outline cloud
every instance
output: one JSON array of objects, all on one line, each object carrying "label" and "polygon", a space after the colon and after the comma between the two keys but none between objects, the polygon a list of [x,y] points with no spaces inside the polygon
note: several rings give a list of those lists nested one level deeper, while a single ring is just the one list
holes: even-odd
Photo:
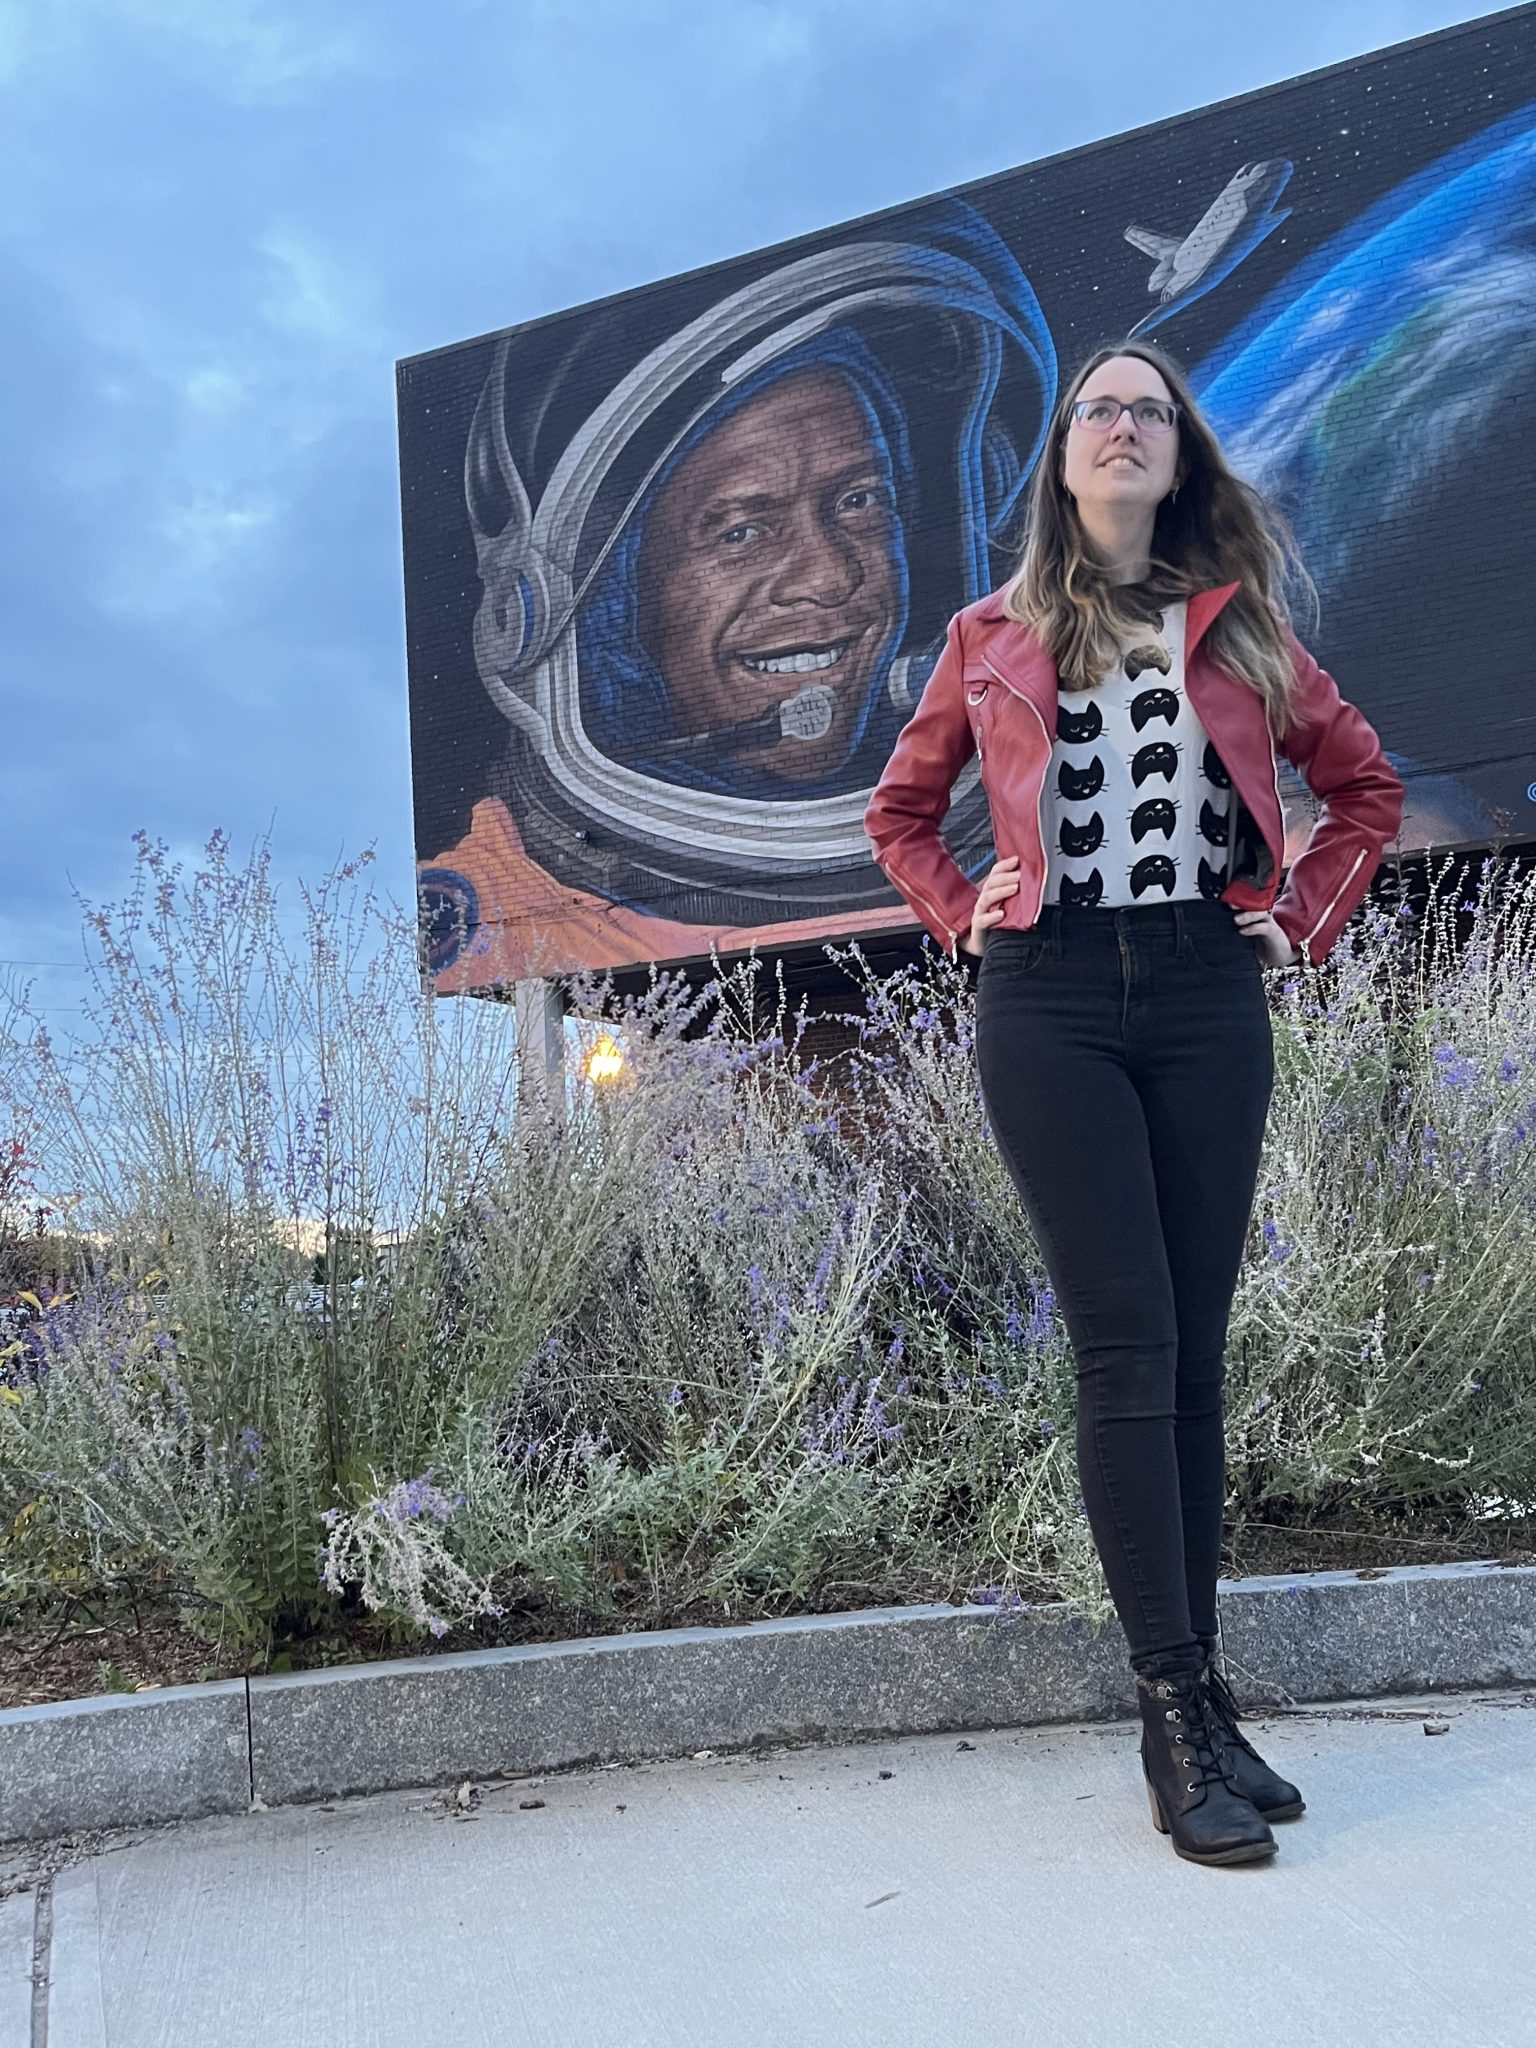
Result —
[{"label": "cloud", "polygon": [[19,71],[26,57],[30,43],[28,19],[20,0],[0,0],[0,87]]},{"label": "cloud", "polygon": [[228,576],[257,537],[270,527],[277,509],[271,501],[242,500],[219,490],[203,490],[164,507],[149,536],[149,564],[129,562],[103,595],[103,603],[119,616],[162,617],[184,612],[194,603],[204,610],[223,601]]},{"label": "cloud", "polygon": [[[295,87],[311,86],[366,63],[367,40],[360,24],[326,19],[323,5],[289,6],[278,0],[52,0],[45,11],[34,9],[20,54],[39,62],[76,60],[105,32],[183,59],[210,85],[240,99],[275,100],[292,97]],[[19,5],[0,8],[0,78],[4,75],[7,14],[21,14]]]},{"label": "cloud", "polygon": [[260,238],[259,249],[270,261],[273,282],[260,303],[264,318],[286,335],[333,344],[371,343],[374,356],[383,354],[377,317],[369,318],[355,302],[356,284],[344,278],[342,266],[316,243],[285,227],[274,227]]},{"label": "cloud", "polygon": [[218,415],[226,414],[243,403],[249,391],[247,380],[236,370],[227,364],[211,363],[189,370],[183,378],[182,390],[187,403],[198,411]]}]

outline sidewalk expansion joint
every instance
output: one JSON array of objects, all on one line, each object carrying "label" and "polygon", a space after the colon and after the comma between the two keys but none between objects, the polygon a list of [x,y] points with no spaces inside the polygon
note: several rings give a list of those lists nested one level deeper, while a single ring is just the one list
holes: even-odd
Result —
[{"label": "sidewalk expansion joint", "polygon": [[53,1879],[51,1874],[41,1877],[35,1896],[33,1950],[31,1976],[31,2009],[30,2048],[48,2048],[49,2020],[49,1986],[51,1959],[53,1912]]}]

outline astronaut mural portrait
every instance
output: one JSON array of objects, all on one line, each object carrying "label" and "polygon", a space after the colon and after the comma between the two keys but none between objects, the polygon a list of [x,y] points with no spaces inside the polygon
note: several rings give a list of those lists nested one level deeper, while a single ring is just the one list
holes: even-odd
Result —
[{"label": "astronaut mural portrait", "polygon": [[[990,588],[996,538],[1010,523],[1043,433],[1057,373],[1050,334],[1027,280],[996,232],[963,202],[939,202],[895,232],[862,230],[723,292],[604,387],[615,330],[633,340],[634,320],[596,324],[550,385],[523,383],[508,340],[495,343],[466,437],[465,504],[480,590],[471,639],[476,673],[507,728],[483,762],[484,787],[463,840],[424,863],[420,880],[440,985],[705,954],[891,924],[889,886],[870,861],[861,818],[869,794],[931,667],[955,604]],[[990,843],[985,801],[974,768],[957,789],[951,829],[972,862]],[[576,431],[560,439],[566,403]]]},{"label": "astronaut mural portrait", "polygon": [[[1291,515],[1321,589],[1321,620],[1303,635],[1376,725],[1408,789],[1402,848],[1481,843],[1498,809],[1536,813],[1536,733],[1525,697],[1523,555],[1511,589],[1509,532],[1530,489],[1503,429],[1536,401],[1531,325],[1515,317],[1536,219],[1536,110],[1519,102],[1536,48],[1528,17],[1457,31],[829,233],[398,366],[418,881],[429,968],[443,992],[589,968],[793,948],[914,923],[868,855],[863,807],[941,647],[948,617],[1010,573],[1021,502],[1063,374],[1098,340],[1150,329],[1184,359],[1235,461]],[[956,780],[944,837],[973,877],[996,857],[974,758]],[[1303,785],[1281,765],[1294,856],[1312,822]],[[1476,703],[1446,683],[1449,650],[1479,666]]]},{"label": "astronaut mural portrait", "polygon": [[[912,494],[901,414],[874,361],[848,335],[837,350],[811,349],[803,363],[780,369],[699,436],[657,487],[632,575],[612,578],[620,642],[648,654],[657,715],[651,772],[759,798],[775,795],[775,783],[818,784],[890,730],[882,690],[906,617],[906,567],[899,507]],[[630,698],[615,706],[613,753],[637,766],[649,739],[644,681],[635,676]],[[599,668],[597,633],[588,626],[582,638]]]}]

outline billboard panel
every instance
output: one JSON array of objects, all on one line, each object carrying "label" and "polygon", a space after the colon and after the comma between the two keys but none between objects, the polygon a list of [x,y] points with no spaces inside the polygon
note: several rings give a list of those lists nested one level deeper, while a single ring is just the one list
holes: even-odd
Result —
[{"label": "billboard panel", "polygon": [[[1303,636],[1377,728],[1407,790],[1403,849],[1483,843],[1499,824],[1521,837],[1536,819],[1536,701],[1527,678],[1536,385],[1536,6],[1523,8],[679,279],[401,363],[398,374],[413,765],[421,905],[436,986],[446,992],[577,969],[791,948],[916,924],[870,857],[861,822],[870,791],[934,664],[950,614],[1005,579],[1019,539],[1019,507],[1054,399],[1079,359],[1102,340],[1149,333],[1182,360],[1234,463],[1290,515],[1322,596],[1321,624]],[[944,835],[973,879],[995,858],[974,759],[957,781]],[[1281,767],[1295,855],[1310,824],[1300,783]]]}]

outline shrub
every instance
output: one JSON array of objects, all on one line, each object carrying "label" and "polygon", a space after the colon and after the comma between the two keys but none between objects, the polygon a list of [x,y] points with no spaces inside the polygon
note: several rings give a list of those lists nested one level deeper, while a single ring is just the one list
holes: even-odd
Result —
[{"label": "shrub", "polygon": [[[1057,1595],[1106,1611],[1074,1471],[1072,1357],[1037,1248],[987,1132],[974,1076],[971,993],[942,955],[880,980],[856,946],[827,949],[848,975],[850,1048],[836,1077],[804,1048],[807,1018],[769,990],[770,1029],[756,1029],[766,969],[741,962],[695,991],[664,972],[624,999],[593,974],[572,984],[575,1029],[616,1031],[627,1052],[622,1078],[600,1086],[569,1072],[563,1102],[517,1101],[513,1007],[423,994],[413,919],[377,899],[361,860],[281,905],[262,847],[241,866],[217,834],[191,874],[144,837],[126,899],[84,911],[93,964],[88,1032],[68,1050],[21,1014],[1,1041],[0,1098],[68,1244],[67,1269],[12,1297],[0,1370],[0,1603],[14,1620],[69,1592],[154,1596],[253,1638],[371,1609],[409,1637],[544,1605],[578,1628],[939,1597]],[[1423,920],[1370,906],[1322,974],[1273,977],[1277,1080],[1248,1254],[1232,1311],[1228,1407],[1233,1511],[1384,1512],[1413,1501],[1461,1512],[1490,1495],[1535,1500],[1536,1270],[1532,1239],[1536,1034],[1530,880],[1490,860],[1470,906],[1470,940],[1450,944],[1454,902]]]}]

